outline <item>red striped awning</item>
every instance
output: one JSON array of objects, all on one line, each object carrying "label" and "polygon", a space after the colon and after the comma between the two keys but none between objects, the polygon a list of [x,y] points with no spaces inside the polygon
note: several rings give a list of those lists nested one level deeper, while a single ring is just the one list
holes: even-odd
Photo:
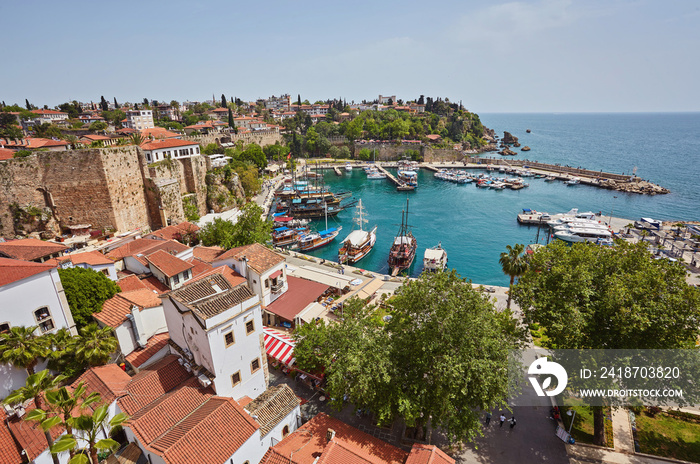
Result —
[{"label": "red striped awning", "polygon": [[271,274],[269,278],[274,279],[279,276],[282,275],[282,270],[279,270]]},{"label": "red striped awning", "polygon": [[290,367],[294,364],[295,358],[293,357],[294,343],[293,339],[287,335],[279,331],[263,326],[265,348],[267,355],[277,360]]}]

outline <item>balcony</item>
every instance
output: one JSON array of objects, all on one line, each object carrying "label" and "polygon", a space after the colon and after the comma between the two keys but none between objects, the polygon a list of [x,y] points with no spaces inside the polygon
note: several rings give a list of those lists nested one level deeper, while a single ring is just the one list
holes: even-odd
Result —
[{"label": "balcony", "polygon": [[271,286],[271,292],[273,293],[277,293],[281,291],[284,287],[285,282],[284,281],[280,281],[276,284]]}]

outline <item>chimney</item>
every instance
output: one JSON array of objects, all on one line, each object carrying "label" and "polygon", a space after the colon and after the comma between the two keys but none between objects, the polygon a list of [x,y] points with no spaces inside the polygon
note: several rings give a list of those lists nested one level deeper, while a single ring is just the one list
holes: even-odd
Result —
[{"label": "chimney", "polygon": [[332,441],[334,438],[336,434],[335,430],[329,428],[328,430],[327,428],[326,438],[328,442]]}]

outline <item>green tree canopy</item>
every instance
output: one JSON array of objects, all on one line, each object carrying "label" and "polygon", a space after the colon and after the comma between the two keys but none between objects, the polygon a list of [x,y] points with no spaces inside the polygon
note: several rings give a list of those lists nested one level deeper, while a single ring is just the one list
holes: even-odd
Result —
[{"label": "green tree canopy", "polygon": [[92,314],[101,311],[103,303],[120,291],[119,286],[104,275],[91,269],[85,269],[76,267],[68,269],[59,269],[59,275],[62,282],[72,315],[78,327],[83,327],[92,322]]},{"label": "green tree canopy", "polygon": [[346,302],[340,322],[329,325],[316,323],[300,327],[295,334],[297,341],[295,349],[296,363],[303,369],[315,369],[324,365],[328,392],[336,407],[342,407],[344,396],[357,407],[371,409],[378,421],[387,423],[400,416],[419,433],[429,417],[433,426],[441,428],[454,439],[471,439],[479,433],[481,411],[504,405],[508,395],[508,350],[518,347],[524,338],[521,328],[508,312],[498,312],[490,302],[455,272],[427,274],[400,287],[391,301],[391,320],[385,324],[358,300]]},{"label": "green tree canopy", "polygon": [[266,244],[271,238],[272,222],[261,218],[263,212],[262,208],[253,202],[248,202],[242,209],[242,214],[238,217],[238,221],[234,224],[229,221],[218,218],[213,222],[206,225],[200,230],[198,235],[203,245],[208,246],[217,245],[227,249],[254,243]]},{"label": "green tree canopy", "polygon": [[510,282],[508,299],[507,304],[507,308],[510,308],[512,296],[512,291],[515,278],[521,276],[526,271],[528,263],[524,254],[524,244],[517,244],[512,247],[510,245],[506,245],[507,251],[500,254],[499,262],[505,275],[510,275]]},{"label": "green tree canopy", "polygon": [[102,121],[94,121],[94,122],[90,124],[89,129],[92,131],[100,131],[105,130],[108,126],[106,122]]},{"label": "green tree canopy", "polygon": [[[513,296],[524,312],[528,321],[539,324],[545,331],[547,347],[561,349],[665,349],[694,347],[700,331],[700,292],[686,283],[684,266],[661,259],[654,259],[643,243],[633,244],[618,241],[614,247],[602,247],[587,243],[575,244],[570,247],[562,242],[556,241],[532,255],[529,268],[520,278],[513,290]],[[604,419],[602,407],[594,407],[594,439],[597,444],[604,444]]]}]

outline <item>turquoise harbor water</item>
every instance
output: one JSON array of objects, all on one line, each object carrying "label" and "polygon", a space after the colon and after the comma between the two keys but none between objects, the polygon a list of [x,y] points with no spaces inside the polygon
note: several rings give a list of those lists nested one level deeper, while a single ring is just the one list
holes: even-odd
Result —
[{"label": "turquoise harbor water", "polygon": [[[622,193],[585,186],[568,187],[560,182],[545,183],[542,179],[527,178],[530,187],[519,191],[480,189],[471,184],[455,184],[434,179],[433,173],[426,170],[419,171],[419,187],[415,193],[398,192],[388,180],[367,180],[364,171],[356,169],[339,177],[329,170],[324,175],[326,184],[334,191],[352,190],[354,198],[362,198],[369,227],[378,225],[377,242],[371,253],[356,265],[362,268],[387,274],[388,251],[399,227],[407,196],[410,200],[409,223],[418,243],[416,259],[410,271],[411,277],[421,274],[423,250],[441,242],[449,257],[448,266],[476,283],[506,286],[509,279],[503,275],[497,258],[509,243],[535,243],[537,228],[517,225],[516,216],[524,207],[552,213],[563,212],[575,207],[630,219],[646,216],[664,220],[700,220],[700,167],[700,113],[684,114],[481,114],[484,125],[494,129],[501,138],[505,129],[533,150],[507,158],[526,159],[621,173],[630,173],[636,166],[638,176],[670,189],[672,194],[652,196]],[[352,229],[355,209],[351,208],[329,219],[329,226],[342,225],[344,230],[333,243],[309,254],[335,261],[340,242]],[[314,224],[323,229],[323,220]]]}]

